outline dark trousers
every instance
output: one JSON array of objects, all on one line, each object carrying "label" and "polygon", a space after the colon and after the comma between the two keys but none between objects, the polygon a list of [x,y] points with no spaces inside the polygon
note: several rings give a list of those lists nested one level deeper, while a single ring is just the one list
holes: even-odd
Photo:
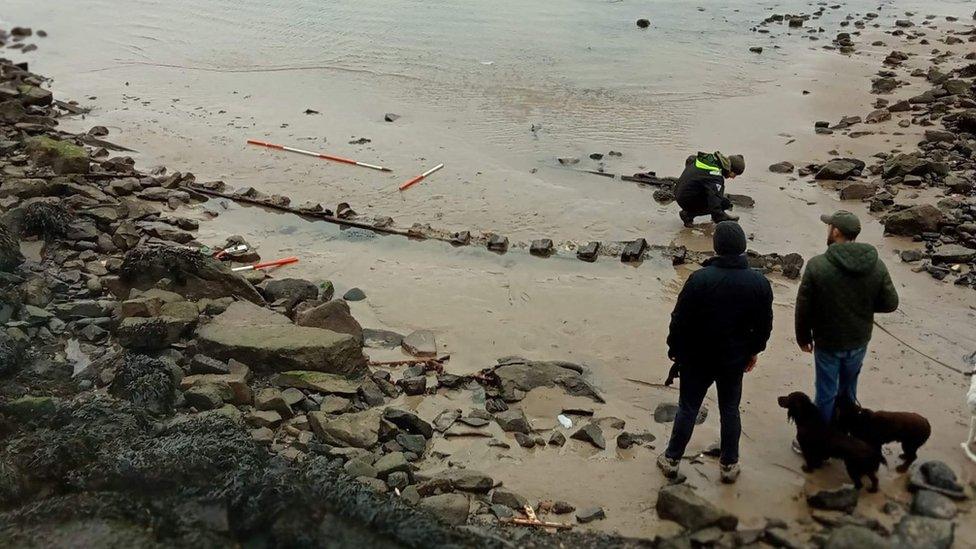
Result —
[{"label": "dark trousers", "polygon": [[716,384],[718,396],[721,430],[721,449],[720,464],[727,465],[737,463],[739,459],[739,443],[741,428],[739,407],[741,398],[743,370],[739,368],[728,368],[718,372],[711,372],[683,366],[681,370],[678,411],[673,426],[671,436],[665,455],[670,459],[681,459],[695,427],[695,422],[706,393],[712,384]]},{"label": "dark trousers", "polygon": [[702,189],[700,192],[691,196],[678,196],[676,200],[680,208],[694,217],[698,216],[711,215],[714,217],[721,216],[726,210],[731,209],[732,205],[730,201],[716,191]]}]

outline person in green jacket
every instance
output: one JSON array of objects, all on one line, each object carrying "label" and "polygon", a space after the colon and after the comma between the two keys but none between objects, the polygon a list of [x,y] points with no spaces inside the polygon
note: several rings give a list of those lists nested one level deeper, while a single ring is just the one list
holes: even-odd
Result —
[{"label": "person in green jacket", "polygon": [[806,266],[798,292],[795,313],[795,328],[797,344],[805,352],[814,354],[816,370],[815,403],[827,423],[833,419],[836,397],[843,395],[856,402],[858,378],[872,333],[874,313],[891,313],[898,308],[899,298],[886,267],[873,246],[855,241],[861,229],[860,221],[853,213],[842,210],[822,216],[821,220],[828,225],[827,252],[811,259]]}]

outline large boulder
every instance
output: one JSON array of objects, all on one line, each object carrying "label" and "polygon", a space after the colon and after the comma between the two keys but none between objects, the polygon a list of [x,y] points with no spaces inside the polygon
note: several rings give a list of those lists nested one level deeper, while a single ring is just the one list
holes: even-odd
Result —
[{"label": "large boulder", "polygon": [[354,336],[356,340],[362,342],[364,338],[362,327],[351,314],[348,303],[340,298],[298,313],[295,318],[295,323],[301,326],[320,328]]},{"label": "large boulder", "polygon": [[28,156],[38,165],[51,167],[55,173],[60,174],[88,173],[90,162],[86,151],[83,147],[64,141],[55,139],[45,136],[36,136],[28,139],[26,143]]},{"label": "large boulder", "polygon": [[296,326],[285,316],[248,302],[235,302],[208,324],[197,330],[197,339],[201,348],[206,349],[207,354],[219,360],[234,359],[250,365],[254,370],[261,372],[283,372],[293,370],[319,371],[350,376],[358,376],[366,373],[366,359],[362,352],[361,344],[352,336],[318,328]]},{"label": "large boulder", "polygon": [[337,417],[331,417],[323,412],[312,412],[308,414],[308,420],[311,427],[316,436],[325,443],[333,446],[361,448],[365,449],[373,447],[378,443],[383,411],[379,408],[372,408],[361,412],[344,414]]},{"label": "large boulder", "polygon": [[886,233],[901,236],[914,236],[926,232],[936,232],[944,219],[943,213],[937,208],[930,204],[920,204],[893,213],[884,218],[883,222]]},{"label": "large boulder", "polygon": [[5,225],[0,224],[0,272],[11,272],[24,262],[25,258],[20,251],[19,242],[18,238],[7,229]]},{"label": "large boulder", "polygon": [[687,485],[672,485],[661,489],[659,493],[656,508],[659,516],[664,519],[673,521],[693,532],[707,527],[716,526],[726,531],[734,531],[738,524],[738,517],[715,507],[708,501],[696,494]]},{"label": "large boulder", "polygon": [[287,278],[271,280],[265,283],[262,290],[266,298],[270,303],[281,299],[285,299],[293,303],[309,300],[314,300],[318,298],[319,288],[313,283],[302,279]]},{"label": "large boulder", "polygon": [[890,547],[890,543],[873,531],[865,527],[853,525],[846,525],[833,530],[830,534],[824,546],[824,549],[886,549]]},{"label": "large boulder", "polygon": [[954,536],[954,523],[947,520],[911,515],[905,515],[896,526],[893,536],[895,542],[892,546],[907,549],[948,549],[953,546]]},{"label": "large boulder", "polygon": [[454,526],[460,525],[466,523],[470,507],[470,503],[468,497],[462,494],[451,493],[429,496],[420,501],[420,506],[428,510],[448,524]]},{"label": "large boulder", "polygon": [[151,247],[146,246],[133,249],[127,252],[119,269],[122,282],[136,289],[145,290],[155,287],[163,278],[168,281],[167,289],[193,300],[208,298],[235,297],[263,305],[264,300],[254,287],[240,275],[231,271],[228,266],[191,249],[167,246]]}]

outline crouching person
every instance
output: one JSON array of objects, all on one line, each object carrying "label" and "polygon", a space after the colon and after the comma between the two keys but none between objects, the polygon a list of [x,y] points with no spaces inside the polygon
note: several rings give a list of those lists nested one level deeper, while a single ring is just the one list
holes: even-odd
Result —
[{"label": "crouching person", "polygon": [[713,383],[717,386],[721,428],[721,479],[727,483],[735,482],[739,475],[739,441],[741,430],[739,411],[743,374],[756,367],[758,354],[764,351],[772,329],[772,293],[770,284],[762,274],[749,268],[746,256],[746,237],[741,227],[733,221],[724,221],[716,225],[713,240],[716,256],[705,262],[705,266],[691,275],[681,291],[672,315],[668,340],[669,358],[680,366],[679,407],[667,449],[657,460],[657,465],[668,478],[677,477],[680,461],[692,434],[697,416],[706,393]]}]

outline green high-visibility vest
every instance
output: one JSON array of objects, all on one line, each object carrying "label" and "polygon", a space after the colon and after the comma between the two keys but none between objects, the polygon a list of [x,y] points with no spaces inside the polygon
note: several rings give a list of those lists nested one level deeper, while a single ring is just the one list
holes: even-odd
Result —
[{"label": "green high-visibility vest", "polygon": [[702,169],[708,171],[721,171],[719,167],[714,166],[707,164],[696,158],[695,164],[697,168]]}]

